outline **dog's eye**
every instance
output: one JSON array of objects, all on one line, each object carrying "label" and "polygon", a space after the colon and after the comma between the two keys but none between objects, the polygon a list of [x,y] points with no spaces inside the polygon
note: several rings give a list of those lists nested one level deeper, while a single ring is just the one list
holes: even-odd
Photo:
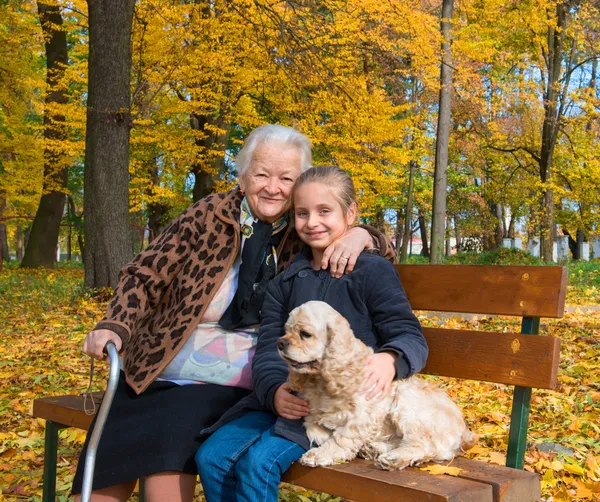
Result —
[{"label": "dog's eye", "polygon": [[303,339],[307,339],[313,336],[309,333],[305,331],[300,331],[300,337]]}]

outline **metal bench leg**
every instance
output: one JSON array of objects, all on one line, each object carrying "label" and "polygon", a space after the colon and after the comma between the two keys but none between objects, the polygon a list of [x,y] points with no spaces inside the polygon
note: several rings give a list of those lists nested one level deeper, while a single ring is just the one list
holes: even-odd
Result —
[{"label": "metal bench leg", "polygon": [[50,421],[46,421],[45,432],[44,472],[43,475],[43,502],[55,502],[56,492],[57,453],[58,431],[65,426]]},{"label": "metal bench leg", "polygon": [[[523,469],[524,465],[524,457],[527,446],[527,436],[532,389],[528,387],[523,387],[515,386],[513,396],[513,400],[506,465],[513,468]],[[521,334],[537,335],[539,333],[540,323],[540,317],[523,317]]]},{"label": "metal bench leg", "polygon": [[506,465],[513,468],[523,469],[524,465],[524,458],[527,446],[527,436],[531,397],[532,393],[532,388],[515,387],[513,397],[513,406],[511,416],[511,420]]}]

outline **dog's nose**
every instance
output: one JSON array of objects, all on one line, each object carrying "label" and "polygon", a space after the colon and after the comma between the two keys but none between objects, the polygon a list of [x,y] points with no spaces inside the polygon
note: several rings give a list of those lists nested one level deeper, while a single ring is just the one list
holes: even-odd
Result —
[{"label": "dog's nose", "polygon": [[282,351],[290,344],[289,340],[282,338],[278,340],[278,349]]}]

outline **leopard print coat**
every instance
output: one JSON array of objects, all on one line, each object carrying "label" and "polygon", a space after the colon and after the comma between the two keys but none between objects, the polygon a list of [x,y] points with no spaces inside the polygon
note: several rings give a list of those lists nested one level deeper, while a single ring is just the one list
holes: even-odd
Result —
[{"label": "leopard print coat", "polygon": [[[128,383],[139,395],[156,379],[185,343],[203,316],[205,311],[231,267],[240,250],[241,235],[239,222],[242,197],[238,188],[229,192],[210,195],[189,207],[147,248],[122,269],[116,289],[103,319],[94,329],[110,329],[119,335],[123,343],[125,376]],[[278,272],[286,267],[304,245],[292,228],[288,229],[279,246]],[[379,253],[389,258],[394,252],[381,232],[364,225],[379,243]]]}]

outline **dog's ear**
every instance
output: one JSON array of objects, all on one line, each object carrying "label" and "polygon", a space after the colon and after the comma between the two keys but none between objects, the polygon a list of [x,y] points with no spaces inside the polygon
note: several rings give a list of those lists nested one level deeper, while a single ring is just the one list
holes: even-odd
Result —
[{"label": "dog's ear", "polygon": [[367,349],[356,339],[352,330],[347,320],[340,315],[336,315],[329,318],[327,322],[327,344],[322,362],[321,371],[321,375],[327,387],[328,392],[334,396],[345,391],[348,387],[352,387],[354,378],[348,377],[361,372],[359,367],[364,364],[362,355],[364,356],[362,348]]},{"label": "dog's ear", "polygon": [[352,330],[347,320],[341,316],[330,316],[327,321],[326,327],[327,331],[327,343],[325,351],[325,358],[339,360],[341,354],[347,354],[351,347],[355,338]]}]

